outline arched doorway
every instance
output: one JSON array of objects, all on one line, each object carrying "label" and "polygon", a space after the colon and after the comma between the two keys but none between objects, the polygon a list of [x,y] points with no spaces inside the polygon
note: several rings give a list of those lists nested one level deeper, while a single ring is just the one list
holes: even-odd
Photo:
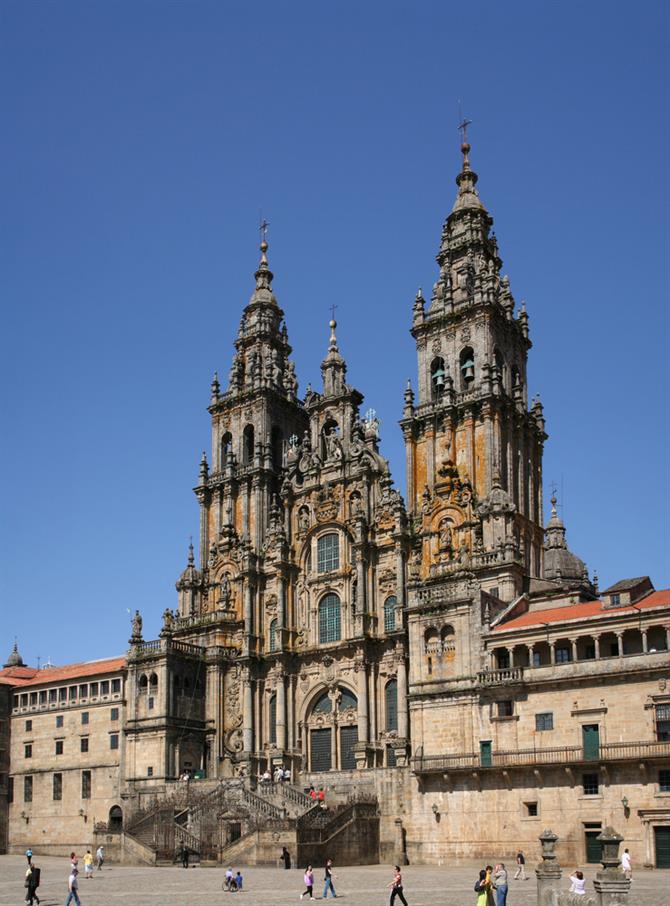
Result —
[{"label": "arched doorway", "polygon": [[121,833],[123,826],[123,815],[121,807],[117,806],[113,806],[109,811],[108,830],[111,833]]}]

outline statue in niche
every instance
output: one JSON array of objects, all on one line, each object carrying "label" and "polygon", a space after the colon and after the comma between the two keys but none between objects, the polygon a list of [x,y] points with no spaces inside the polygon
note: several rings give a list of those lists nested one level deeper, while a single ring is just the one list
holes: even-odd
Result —
[{"label": "statue in niche", "polygon": [[220,584],[220,592],[219,603],[224,606],[222,607],[227,610],[230,606],[232,595],[232,589],[229,575],[225,573]]},{"label": "statue in niche", "polygon": [[310,520],[309,511],[307,507],[303,507],[299,510],[298,517],[298,528],[300,533],[305,533],[308,531],[310,524]]}]

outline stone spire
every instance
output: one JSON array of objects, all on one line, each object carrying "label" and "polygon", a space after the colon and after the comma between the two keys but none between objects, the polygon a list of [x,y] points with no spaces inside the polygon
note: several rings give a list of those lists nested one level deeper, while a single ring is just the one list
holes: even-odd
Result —
[{"label": "stone spire", "polygon": [[584,562],[569,550],[566,539],[566,530],[563,522],[557,513],[557,500],[555,494],[551,497],[551,517],[545,529],[544,560],[544,578],[569,585],[588,583],[588,573]]},{"label": "stone spire", "polygon": [[337,322],[332,318],[329,323],[330,335],[327,354],[321,365],[325,396],[333,396],[338,395],[346,391],[345,379],[346,375],[346,363],[339,350],[337,342],[336,332]]}]

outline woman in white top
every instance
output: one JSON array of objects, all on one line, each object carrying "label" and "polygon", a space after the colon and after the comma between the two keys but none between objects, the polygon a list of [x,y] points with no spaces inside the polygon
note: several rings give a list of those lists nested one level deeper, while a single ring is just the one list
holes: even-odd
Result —
[{"label": "woman in white top", "polygon": [[570,892],[581,896],[585,895],[585,881],[583,873],[577,869],[570,877],[571,885]]}]

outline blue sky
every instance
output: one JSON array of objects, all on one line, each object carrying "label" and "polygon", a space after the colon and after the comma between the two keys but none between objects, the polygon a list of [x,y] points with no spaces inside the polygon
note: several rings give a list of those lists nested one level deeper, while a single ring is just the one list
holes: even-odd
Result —
[{"label": "blue sky", "polygon": [[404,383],[417,369],[409,319],[416,287],[432,285],[441,224],[453,202],[458,166],[458,99],[471,119],[472,159],[517,301],[526,298],[531,330],[530,393],[541,392],[550,436],[545,454],[545,484],[558,483],[570,544],[600,576],[602,586],[625,576],[649,574],[658,588],[670,586],[667,550],[668,476],[668,6],[661,3],[419,3],[35,2],[4,1],[0,10],[1,163],[0,284],[2,303],[1,583],[4,657],[16,635],[25,658],[59,662],[117,654],[126,648],[129,609],[143,610],[146,636],[156,635],[162,610],[177,603],[174,585],[199,518],[193,488],[200,452],[209,446],[208,394],[213,370],[227,379],[234,334],[253,285],[260,210],[270,221],[270,261],[294,350],[301,390],[318,380],[331,304],[337,304],[338,336],[351,379],[382,418],[382,443],[398,486],[404,490],[403,448],[399,428]]}]

